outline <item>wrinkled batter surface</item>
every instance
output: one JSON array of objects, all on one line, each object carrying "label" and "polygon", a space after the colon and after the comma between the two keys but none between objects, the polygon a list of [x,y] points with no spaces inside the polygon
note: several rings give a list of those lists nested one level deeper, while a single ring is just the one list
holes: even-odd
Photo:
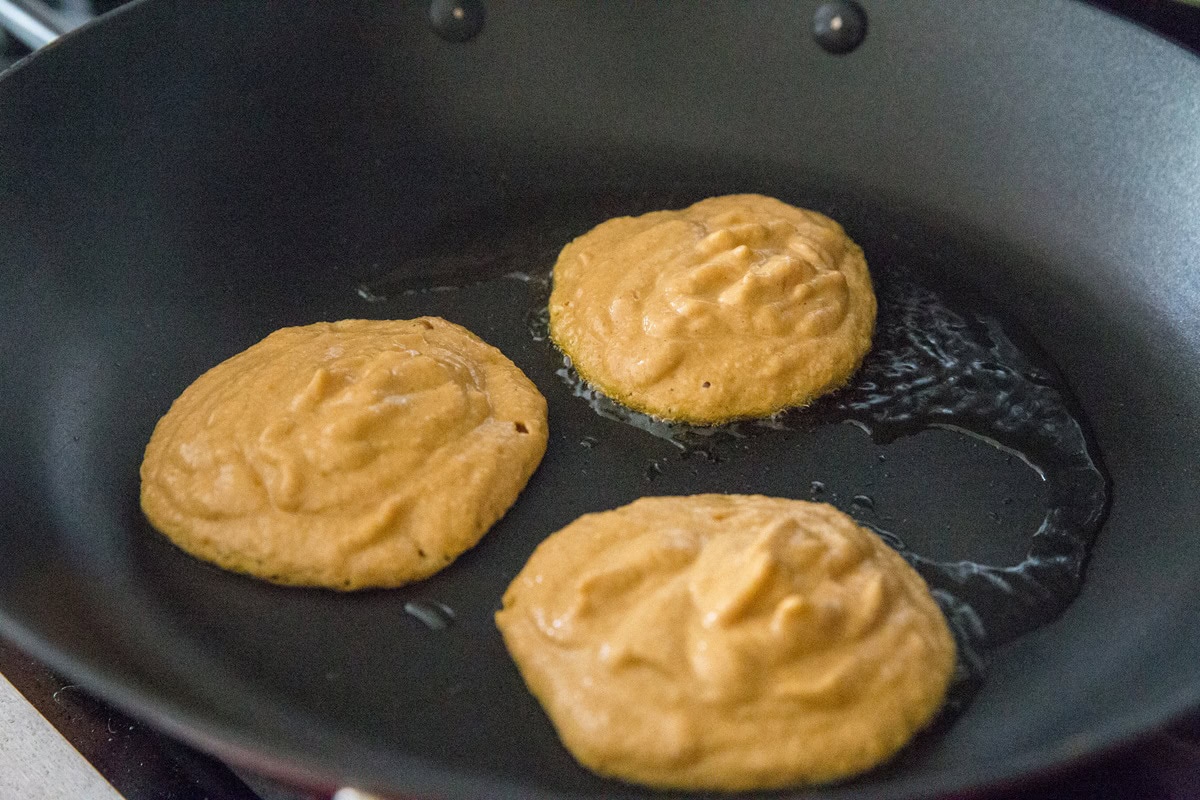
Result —
[{"label": "wrinkled batter surface", "polygon": [[847,382],[870,347],[877,307],[863,252],[833,219],[756,194],[708,198],[687,208],[608,220],[564,247],[556,263],[549,307],[551,336],[583,378],[610,397],[633,408],[661,418],[702,424],[769,415],[789,407],[801,406]]},{"label": "wrinkled batter surface", "polygon": [[564,743],[582,764],[601,774],[660,788],[742,790],[831,781],[866,770],[896,753],[941,707],[955,663],[955,647],[948,626],[920,576],[881,540],[829,505],[757,496],[646,497],[616,510],[583,516],[543,542],[507,590],[496,621],[526,683],[548,713]]},{"label": "wrinkled batter surface", "polygon": [[186,551],[223,567],[280,583],[350,589],[399,585],[433,574],[477,542],[513,503],[544,455],[548,436],[545,398],[504,354],[463,328],[437,317],[404,321],[351,320],[282,329],[205,373],[183,392],[155,428],[141,468],[141,504],[151,523]]}]

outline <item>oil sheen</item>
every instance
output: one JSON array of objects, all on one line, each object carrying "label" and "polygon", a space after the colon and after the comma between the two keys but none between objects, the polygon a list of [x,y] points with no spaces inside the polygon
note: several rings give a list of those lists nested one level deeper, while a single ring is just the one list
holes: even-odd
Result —
[{"label": "oil sheen", "polygon": [[[877,526],[871,525],[920,572],[952,621],[967,655],[1010,640],[1054,619],[1080,591],[1087,554],[1107,508],[1109,483],[1067,386],[1053,370],[1040,365],[1016,344],[998,320],[973,309],[955,309],[937,291],[908,280],[886,282],[879,291],[880,311],[874,346],[856,375],[845,388],[810,406],[765,419],[712,428],[700,428],[664,422],[619,406],[580,380],[567,359],[557,374],[598,412],[674,442],[683,451],[700,451],[711,459],[720,459],[722,447],[730,439],[752,438],[846,422],[864,427],[878,443],[887,443],[933,428],[958,430],[1017,456],[1040,475],[1046,486],[1047,505],[1040,527],[1030,532],[1026,557],[1018,565],[998,566],[964,560],[940,562],[908,547],[900,538]],[[545,341],[545,318],[538,308],[531,315],[531,335]],[[853,506],[874,505],[869,495],[855,495]],[[824,487],[818,480],[811,493],[819,495]]]},{"label": "oil sheen", "polygon": [[[849,224],[848,231],[864,246],[879,302],[873,347],[848,385],[808,406],[764,419],[711,427],[669,423],[619,406],[583,382],[548,338],[546,310],[552,266],[561,246],[608,216],[687,204],[679,199],[638,197],[633,201],[588,204],[548,203],[538,222],[524,209],[520,221],[499,218],[476,227],[478,246],[456,244],[418,269],[403,269],[360,287],[359,294],[379,303],[453,306],[460,292],[461,307],[504,293],[523,299],[497,305],[488,312],[495,331],[519,328],[550,376],[599,416],[629,427],[631,437],[658,437],[670,453],[629,464],[629,470],[644,475],[645,494],[662,494],[674,465],[683,464],[707,480],[693,491],[758,491],[737,481],[758,460],[801,454],[821,446],[829,429],[851,426],[869,434],[880,468],[904,469],[900,451],[920,448],[932,432],[974,443],[980,453],[1013,463],[1040,491],[986,513],[1002,527],[1012,508],[1025,505],[1022,524],[1005,535],[1020,544],[1021,554],[1011,559],[946,557],[918,542],[919,516],[912,514],[899,534],[884,513],[891,501],[883,489],[858,486],[836,491],[844,476],[781,462],[769,465],[775,484],[767,492],[838,504],[891,545],[922,575],[952,626],[960,654],[958,676],[947,703],[951,712],[967,701],[990,649],[1054,620],[1078,594],[1084,579],[1087,556],[1108,508],[1109,483],[1085,419],[1057,368],[1017,323],[963,280],[948,286],[943,268],[929,268],[900,246],[876,261],[879,243],[899,239],[906,228],[880,214],[867,236]],[[610,445],[596,429],[576,438],[578,458],[587,459]],[[689,493],[689,482],[680,479],[668,492]],[[810,204],[846,223],[835,207]],[[971,263],[956,265],[955,274],[970,274]],[[969,539],[969,528],[948,534]],[[433,265],[437,280],[421,277]]]}]

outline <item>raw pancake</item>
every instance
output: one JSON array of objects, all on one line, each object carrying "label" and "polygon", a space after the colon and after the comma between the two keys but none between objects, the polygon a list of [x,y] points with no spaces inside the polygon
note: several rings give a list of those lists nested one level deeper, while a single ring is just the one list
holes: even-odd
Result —
[{"label": "raw pancake", "polygon": [[709,425],[739,418],[767,416],[789,407],[801,406],[847,382],[870,347],[877,307],[863,252],[833,219],[759,195],[735,195],[705,199],[685,209],[608,220],[565,246],[556,263],[549,307],[551,336],[584,379],[610,397],[630,407],[664,419]]},{"label": "raw pancake", "polygon": [[141,506],[152,524],[185,550],[220,566],[280,583],[344,589],[396,586],[431,575],[474,544],[513,503],[544,455],[548,434],[545,399],[523,373],[499,351],[465,329],[438,317],[403,321],[350,320],[282,329],[205,373],[183,392],[156,426],[141,466]]},{"label": "raw pancake", "polygon": [[529,689],[543,705],[567,748],[584,765],[601,774],[659,788],[734,791],[833,781],[866,770],[896,753],[941,707],[955,663],[955,647],[948,626],[920,576],[893,549],[829,505],[759,496],[699,495],[645,498],[612,511],[583,516],[540,544],[508,589],[495,619]]}]

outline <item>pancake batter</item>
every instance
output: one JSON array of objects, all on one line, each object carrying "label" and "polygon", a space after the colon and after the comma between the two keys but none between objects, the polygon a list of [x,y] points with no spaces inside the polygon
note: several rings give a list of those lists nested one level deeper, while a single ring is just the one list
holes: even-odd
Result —
[{"label": "pancake batter", "polygon": [[876,315],[876,303],[863,252],[833,219],[759,195],[735,195],[706,199],[687,208],[608,220],[564,247],[556,263],[549,307],[551,336],[582,377],[612,399],[656,417],[699,424],[714,424],[740,418],[768,416],[785,408],[801,406],[847,382],[869,349]]},{"label": "pancake batter", "polygon": [[513,503],[544,455],[548,437],[545,399],[523,373],[500,352],[465,329],[438,317],[403,321],[350,320],[282,329],[205,373],[183,392],[156,426],[141,468],[141,505],[152,524],[187,552],[223,567],[280,583],[346,589],[396,586],[428,576],[474,545]]},{"label": "pancake batter", "polygon": [[566,746],[582,764],[601,774],[659,788],[698,790],[748,790],[836,780],[866,770],[895,754],[941,707],[955,663],[955,646],[947,624],[920,576],[881,540],[829,505],[757,496],[646,497],[616,510],[583,516],[543,542],[508,588],[495,619],[528,687],[545,708]]}]

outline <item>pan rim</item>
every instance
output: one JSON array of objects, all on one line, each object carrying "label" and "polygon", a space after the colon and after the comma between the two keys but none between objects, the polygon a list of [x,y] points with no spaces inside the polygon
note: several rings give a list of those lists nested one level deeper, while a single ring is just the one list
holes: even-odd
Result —
[{"label": "pan rim", "polygon": [[[188,709],[164,694],[130,687],[102,664],[76,656],[25,625],[0,606],[0,631],[22,650],[85,687],[106,702],[219,759],[289,781],[311,786],[350,786],[369,791],[433,792],[452,797],[527,798],[534,800],[564,800],[577,795],[470,774],[431,763],[418,757],[374,750],[360,763],[385,761],[389,766],[352,769],[338,766],[338,755],[363,748],[342,732],[326,730],[321,735],[330,745],[321,752],[302,752],[304,747],[289,747],[212,720],[196,709]],[[1020,786],[1056,773],[1094,762],[1111,753],[1130,747],[1200,710],[1200,677],[1179,687],[1165,699],[1142,707],[1138,712],[1107,721],[1102,727],[1059,742],[1056,747],[1044,748],[982,766],[936,771],[860,789],[855,796],[867,800],[914,800],[964,792],[990,791]],[[612,781],[617,797],[655,796],[653,791]],[[821,787],[796,787],[796,792],[819,791]],[[394,780],[409,777],[399,790]]]},{"label": "pan rim", "polygon": [[[1171,45],[1196,59],[1200,60],[1200,51],[1193,48],[1176,38],[1152,28],[1142,21],[1123,16],[1112,7],[1097,5],[1087,0],[1074,0],[1079,4],[1084,6],[1093,12],[1105,15],[1121,23],[1130,25],[1137,29],[1142,35]],[[1189,0],[1176,0],[1184,2]],[[145,0],[137,0],[138,3]]]},{"label": "pan rim", "polygon": [[12,63],[7,67],[0,70],[0,84],[27,68],[29,64],[35,63],[62,45],[66,44],[96,27],[108,24],[110,20],[124,15],[145,4],[149,0],[128,0],[124,4],[91,19],[79,26],[63,34],[46,45],[25,55]]},{"label": "pan rim", "polygon": [[[298,748],[290,748],[252,736],[216,721],[197,708],[189,708],[157,691],[130,687],[110,665],[71,652],[0,604],[0,633],[36,658],[77,680],[97,695],[182,740],[237,763],[264,767],[280,775],[321,783],[333,775],[346,774],[337,765],[337,754],[352,751],[352,739],[342,732],[325,731],[332,746],[322,753],[301,754]],[[1052,772],[1087,763],[1134,743],[1200,708],[1200,677],[1184,683],[1156,703],[1147,704],[1134,713],[1107,720],[1101,727],[1050,747],[975,769],[960,768],[936,772],[921,780],[903,778],[863,791],[862,797],[889,800],[969,790],[978,791],[1022,784]],[[559,798],[571,796],[451,770],[411,755],[392,755],[390,768],[373,767],[362,772],[366,789],[382,787],[385,775],[398,776],[407,771],[414,777],[411,791],[451,790],[469,796]],[[57,47],[114,18],[135,11],[149,0],[134,0],[61,37],[50,47],[25,56],[0,73],[0,86]],[[1200,61],[1200,53],[1108,9],[1082,3],[1093,11],[1133,25],[1144,38],[1165,42]],[[614,783],[622,793],[636,793],[637,788]]]}]

